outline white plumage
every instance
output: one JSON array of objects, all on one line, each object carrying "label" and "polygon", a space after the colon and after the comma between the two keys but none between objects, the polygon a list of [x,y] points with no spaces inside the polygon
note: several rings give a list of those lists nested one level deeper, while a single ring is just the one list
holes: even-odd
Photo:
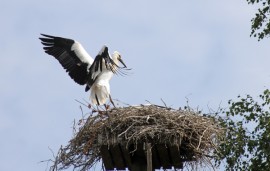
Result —
[{"label": "white plumage", "polygon": [[92,64],[94,60],[93,59],[86,51],[83,47],[79,42],[75,41],[75,42],[71,47],[71,51],[74,51],[76,55],[81,61],[87,63]]},{"label": "white plumage", "polygon": [[107,99],[109,98],[110,92],[110,88],[109,81],[111,78],[112,73],[107,72],[103,74],[102,75],[102,76],[98,78],[94,84],[92,86],[90,90],[90,97],[92,104],[105,104]]},{"label": "white plumage", "polygon": [[[104,45],[94,60],[86,51],[80,43],[71,39],[70,39],[42,34],[40,35],[44,36],[40,38],[41,42],[44,46],[43,48],[47,54],[54,56],[68,73],[73,80],[77,83],[81,85],[86,85],[85,91],[90,90],[90,97],[91,103],[97,105],[104,105],[109,97],[113,105],[110,94],[110,86],[109,82],[113,75],[117,73],[123,73],[119,70],[127,67],[122,60],[119,52],[115,51],[111,57],[108,51],[108,47]],[[119,67],[119,62],[121,62],[125,67]]]}]

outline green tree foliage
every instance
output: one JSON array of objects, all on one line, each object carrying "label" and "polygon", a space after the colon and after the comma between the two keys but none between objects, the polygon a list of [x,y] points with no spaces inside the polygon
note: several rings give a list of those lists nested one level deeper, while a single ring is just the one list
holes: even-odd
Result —
[{"label": "green tree foliage", "polygon": [[260,7],[255,15],[255,17],[251,19],[252,24],[251,29],[251,34],[250,36],[258,37],[258,40],[260,40],[270,35],[270,17],[269,19],[270,11],[270,1],[268,0],[248,0],[246,1],[250,4],[259,4]]},{"label": "green tree foliage", "polygon": [[256,98],[257,100],[249,95],[245,97],[238,96],[236,101],[229,100],[229,109],[223,111],[226,115],[226,119],[223,119],[223,126],[227,128],[226,134],[226,138],[224,142],[221,146],[221,158],[226,160],[226,170],[270,170],[270,115],[269,111],[270,107],[270,92],[268,89],[263,92],[263,94]]}]

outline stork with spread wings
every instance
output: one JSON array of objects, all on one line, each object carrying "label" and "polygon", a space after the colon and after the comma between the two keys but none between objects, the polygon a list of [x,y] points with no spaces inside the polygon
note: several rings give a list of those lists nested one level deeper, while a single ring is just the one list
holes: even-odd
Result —
[{"label": "stork with spread wings", "polygon": [[[39,38],[44,46],[43,48],[47,54],[54,56],[59,62],[73,80],[77,83],[81,85],[86,85],[85,91],[90,90],[90,99],[92,104],[97,105],[102,105],[106,103],[107,99],[110,99],[111,103],[115,106],[111,98],[110,91],[110,86],[109,82],[114,74],[120,74],[124,73],[122,69],[127,68],[121,57],[120,53],[116,51],[110,56],[108,49],[108,47],[104,45],[94,60],[86,51],[80,43],[74,40],[65,38],[52,36],[44,34],[40,34],[44,37]],[[119,66],[119,62],[123,64],[123,68]]]}]

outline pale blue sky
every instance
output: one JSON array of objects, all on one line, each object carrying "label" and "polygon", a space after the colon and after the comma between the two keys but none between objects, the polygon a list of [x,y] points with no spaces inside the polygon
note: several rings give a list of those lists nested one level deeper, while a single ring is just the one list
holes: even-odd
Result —
[{"label": "pale blue sky", "polygon": [[119,51],[128,67],[133,68],[132,75],[125,77],[114,77],[111,83],[112,96],[130,104],[140,104],[148,100],[154,103],[162,104],[161,98],[169,105],[175,107],[184,106],[188,96],[191,106],[201,108],[207,111],[207,105],[214,108],[221,104],[225,108],[228,100],[234,98],[239,94],[247,94],[256,95],[270,86],[270,75],[269,38],[259,42],[254,38],[250,38],[250,21],[256,10],[253,6],[248,6],[245,0],[237,0],[218,1],[214,0],[196,1],[184,1],[138,0],[134,1],[118,0],[111,1],[101,0],[97,1],[89,0],[74,1],[60,0],[49,0],[45,1],[29,0],[22,1],[8,0],[0,2],[0,19],[1,23],[0,34],[0,133],[1,137],[0,146],[0,170],[7,171],[25,170],[29,171],[46,170],[46,164],[37,162],[53,157],[48,147],[56,153],[60,145],[65,145],[72,136],[72,123],[74,119],[79,119],[81,115],[79,105],[75,100],[88,99],[89,93],[84,93],[84,88],[74,83],[65,72],[54,58],[44,53],[38,37],[42,33],[71,38],[80,41],[91,56],[95,57],[103,44],[108,45],[111,52],[115,50]]}]

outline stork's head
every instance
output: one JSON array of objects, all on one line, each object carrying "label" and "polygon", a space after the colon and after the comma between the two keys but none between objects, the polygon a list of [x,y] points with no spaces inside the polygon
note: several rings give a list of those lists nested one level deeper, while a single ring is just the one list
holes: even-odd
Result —
[{"label": "stork's head", "polygon": [[126,66],[121,57],[120,53],[116,51],[113,53],[113,60],[117,65],[120,61],[122,65],[123,63],[123,65],[126,69]]}]

